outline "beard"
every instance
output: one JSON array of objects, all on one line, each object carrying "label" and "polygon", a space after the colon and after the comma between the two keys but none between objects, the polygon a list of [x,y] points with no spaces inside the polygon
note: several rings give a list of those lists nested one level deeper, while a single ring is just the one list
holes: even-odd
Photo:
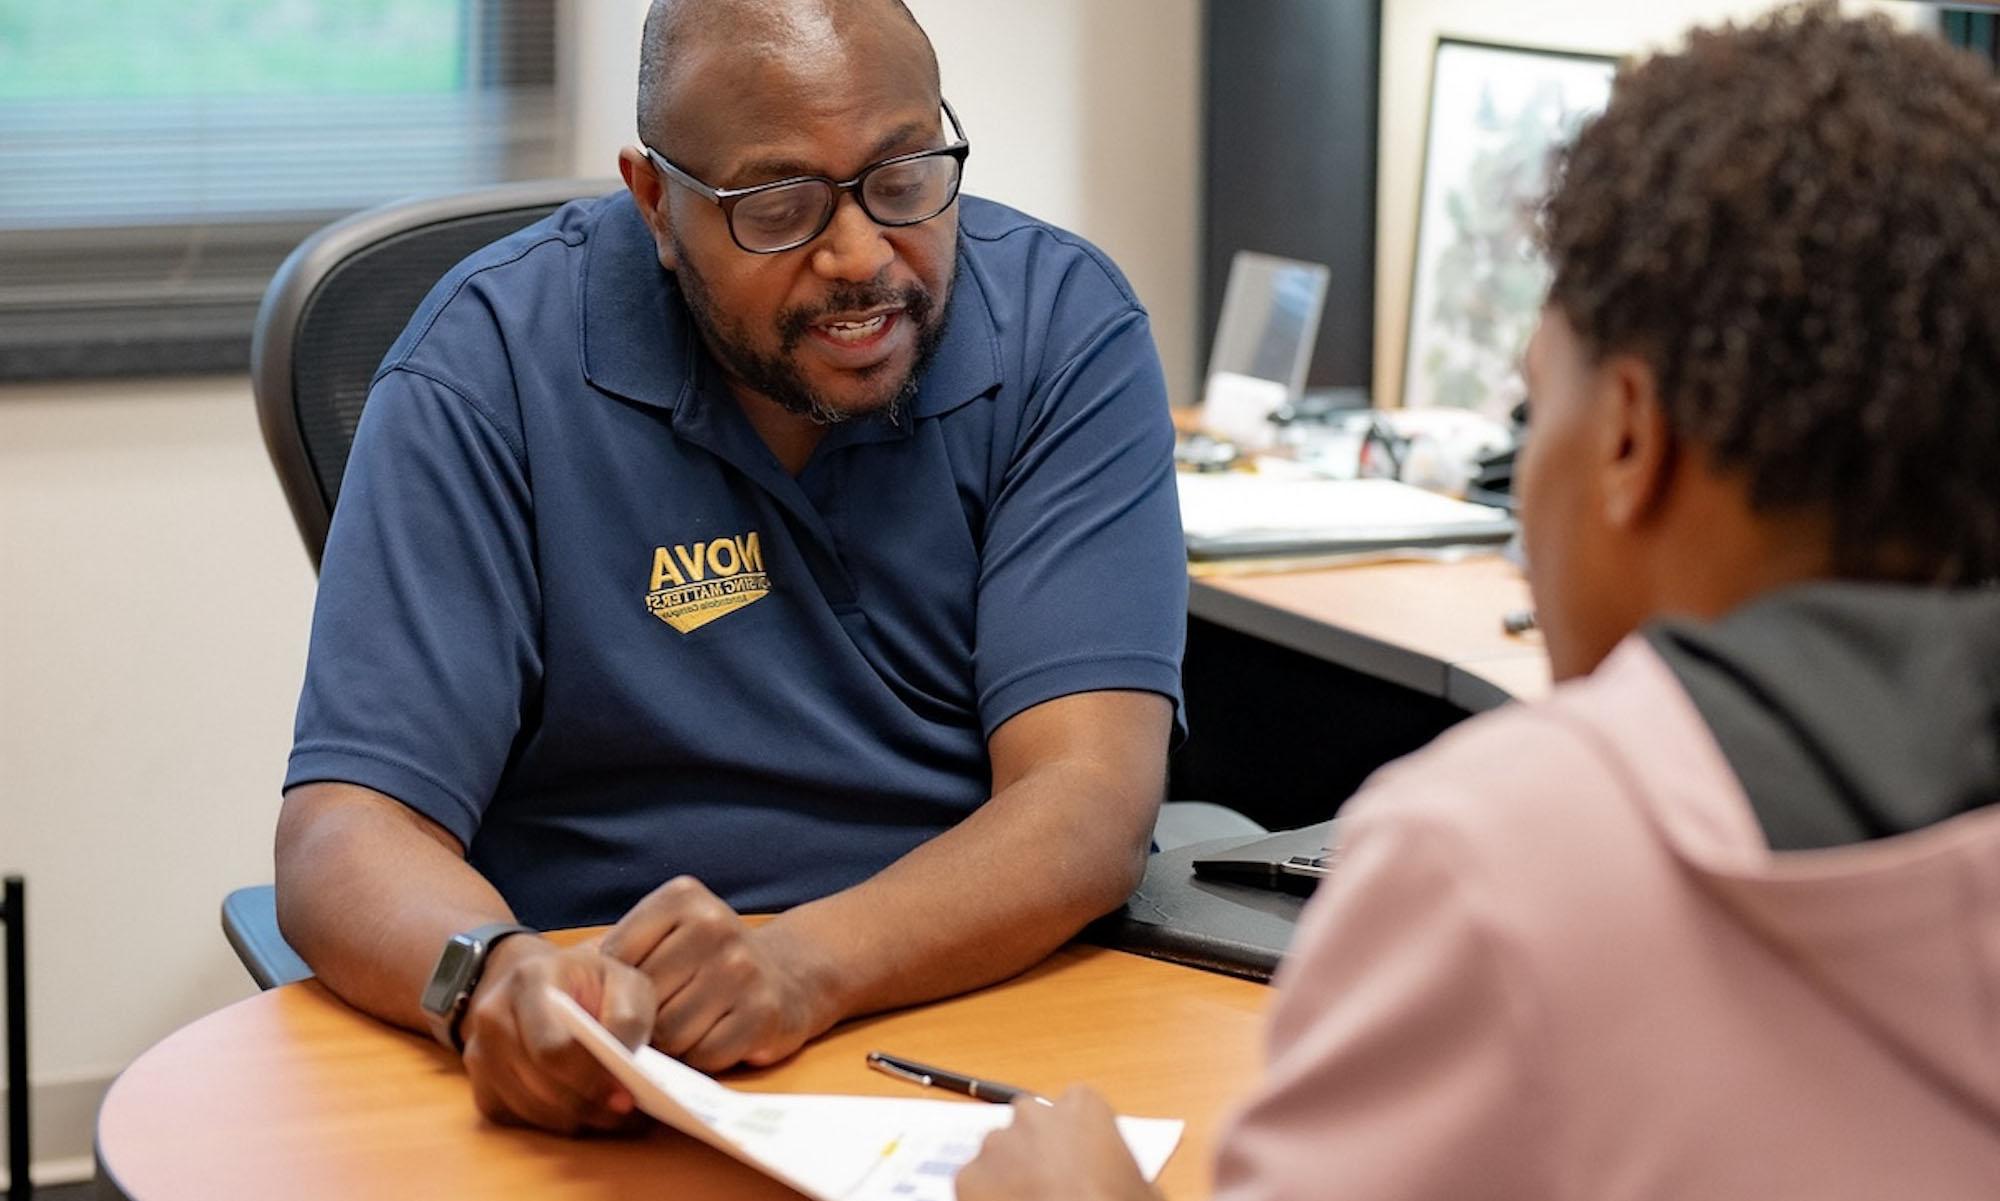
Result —
[{"label": "beard", "polygon": [[[896,289],[879,283],[836,282],[822,303],[783,310],[774,325],[778,338],[775,353],[757,348],[744,324],[723,311],[677,238],[674,245],[679,266],[674,273],[684,300],[707,347],[724,372],[786,411],[827,427],[876,412],[898,424],[902,409],[917,397],[923,375],[941,342],[954,271],[942,303],[917,282]],[[886,362],[861,373],[863,379],[885,376],[877,400],[844,406],[829,401],[809,386],[793,357],[813,325],[834,314],[892,305],[902,307],[902,318],[914,323],[917,333],[913,363],[900,379],[886,378],[891,369]]]}]

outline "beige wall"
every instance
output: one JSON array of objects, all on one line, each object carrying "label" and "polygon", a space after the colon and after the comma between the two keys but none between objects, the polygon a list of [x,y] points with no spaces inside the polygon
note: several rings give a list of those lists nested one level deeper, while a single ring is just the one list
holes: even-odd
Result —
[{"label": "beige wall", "polygon": [[[1383,0],[1376,279],[1375,394],[1383,404],[1399,404],[1432,54],[1439,36],[1596,53],[1622,55],[1671,45],[1692,25],[1756,16],[1775,6],[1768,0],[1511,0]],[[1843,0],[1848,11],[1883,11],[1909,25],[1925,19],[1920,6],[1889,0]]]},{"label": "beige wall", "polygon": [[1177,403],[1196,399],[1201,90],[1200,5],[1194,0],[1013,0],[1006,3],[969,3],[965,0],[909,0],[937,46],[945,88],[973,143],[967,189],[1070,229],[1098,244],[1119,264],[1150,311],[1169,385]]},{"label": "beige wall", "polygon": [[[175,1028],[252,990],[218,931],[217,904],[229,888],[270,878],[270,843],[309,620],[313,576],[263,452],[243,377],[0,388],[0,868],[30,879],[33,1050],[39,1175],[44,1182],[85,1172],[95,1099],[120,1065]],[[1116,257],[1152,310],[1170,377],[1182,398],[1191,393],[1198,160],[1198,15],[1195,0],[1028,0],[1004,5],[912,0],[938,46],[947,88],[975,143],[970,188],[1079,231]],[[578,175],[612,175],[616,148],[632,136],[632,83],[643,0],[575,0],[564,11],[579,53],[571,64]]]},{"label": "beige wall", "polygon": [[0,389],[0,867],[28,877],[31,1065],[38,1104],[35,1144],[47,1178],[86,1165],[94,1100],[109,1077],[133,1055],[190,1018],[252,991],[219,934],[218,903],[229,888],[270,878],[270,842],[311,602],[311,571],[261,447],[245,379],[234,377]]}]

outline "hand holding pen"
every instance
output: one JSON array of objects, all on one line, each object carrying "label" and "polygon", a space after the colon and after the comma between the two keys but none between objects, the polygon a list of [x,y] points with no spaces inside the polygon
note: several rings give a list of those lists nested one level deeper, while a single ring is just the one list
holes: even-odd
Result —
[{"label": "hand holding pen", "polygon": [[1093,1201],[1161,1201],[1161,1194],[1149,1184],[1118,1131],[1115,1115],[1105,1099],[1085,1087],[1070,1088],[1059,1103],[1020,1087],[984,1080],[876,1051],[865,1057],[869,1067],[922,1086],[939,1088],[977,1099],[1015,1105],[1011,1124],[988,1135],[977,1156],[959,1171],[952,1184],[959,1201],[1048,1201],[1059,1198],[1089,1198]]}]

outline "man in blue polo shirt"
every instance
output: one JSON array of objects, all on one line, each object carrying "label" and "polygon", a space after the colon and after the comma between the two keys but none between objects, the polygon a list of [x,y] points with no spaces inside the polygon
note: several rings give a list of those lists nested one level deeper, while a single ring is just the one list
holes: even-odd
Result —
[{"label": "man in blue polo shirt", "polygon": [[[618,1033],[711,1069],[776,1061],[841,1018],[956,992],[1020,971],[1122,900],[1140,874],[1176,717],[1185,589],[1164,390],[1145,315],[1119,273],[1091,246],[1013,211],[957,195],[967,141],[941,98],[932,48],[899,0],[662,0],[648,17],[640,95],[641,144],[620,156],[628,192],[578,204],[469,258],[428,297],[377,375],[330,533],[276,854],[282,928],[327,985],[358,1006],[458,1047],[487,1114],[564,1130],[620,1124],[631,1103],[554,1021],[545,986],[569,991]],[[613,922],[601,946],[563,949],[533,931]],[[737,914],[783,911],[754,927]]]}]

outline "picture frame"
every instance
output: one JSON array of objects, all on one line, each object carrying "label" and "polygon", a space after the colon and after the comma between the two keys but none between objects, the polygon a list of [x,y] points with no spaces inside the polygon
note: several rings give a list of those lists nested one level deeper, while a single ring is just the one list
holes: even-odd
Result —
[{"label": "picture frame", "polygon": [[1503,423],[1526,394],[1517,368],[1547,292],[1549,271],[1536,245],[1537,207],[1548,185],[1555,151],[1607,102],[1617,63],[1616,57],[1441,37],[1434,50],[1405,341],[1402,404],[1406,407],[1448,407],[1471,410]]}]

